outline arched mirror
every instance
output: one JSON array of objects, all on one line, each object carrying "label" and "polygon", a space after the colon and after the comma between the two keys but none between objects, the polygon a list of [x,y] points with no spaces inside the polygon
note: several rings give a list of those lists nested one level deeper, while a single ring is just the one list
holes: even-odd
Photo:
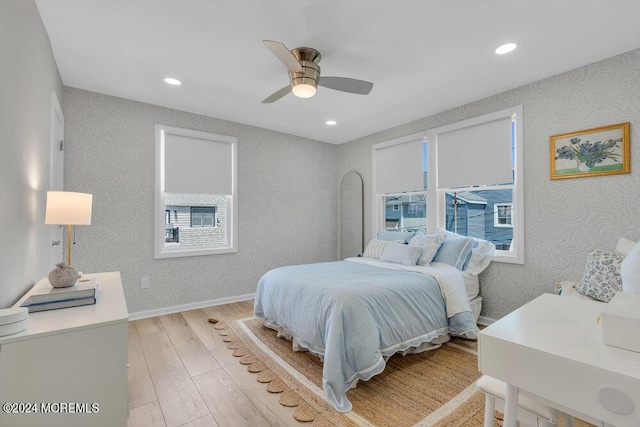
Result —
[{"label": "arched mirror", "polygon": [[341,184],[341,259],[349,257],[354,257],[363,252],[363,236],[364,230],[363,207],[363,183],[361,175],[353,170],[344,175]]}]

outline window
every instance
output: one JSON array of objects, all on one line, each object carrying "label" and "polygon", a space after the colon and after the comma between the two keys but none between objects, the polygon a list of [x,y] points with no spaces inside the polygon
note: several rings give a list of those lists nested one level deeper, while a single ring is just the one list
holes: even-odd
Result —
[{"label": "window", "polygon": [[215,227],[215,207],[191,207],[191,227]]},{"label": "window", "polygon": [[[423,138],[415,135],[410,137],[373,146],[375,186],[374,193],[375,206],[374,211],[381,224],[380,228],[376,227],[375,233],[379,229],[394,231],[416,231],[420,229],[425,229],[427,212],[426,205],[426,178],[427,152],[426,143]],[[411,191],[398,191],[404,188]]]},{"label": "window", "polygon": [[156,124],[156,190],[154,239],[155,243],[154,254],[156,258],[179,257],[237,252],[237,138],[209,133],[170,127]]},{"label": "window", "polygon": [[[522,180],[522,107],[518,106],[449,125],[429,132],[427,137],[436,141],[438,156],[436,166],[439,172],[434,181],[438,189],[434,197],[440,221],[435,226],[466,235],[491,241],[496,247],[495,261],[518,263],[524,263],[524,226]],[[451,165],[457,165],[460,172],[449,173],[456,170]]]},{"label": "window", "polygon": [[512,219],[511,214],[512,210],[512,206],[511,202],[506,204],[494,204],[494,227],[512,227]]},{"label": "window", "polygon": [[[432,230],[439,228],[465,235],[492,241],[496,246],[496,261],[516,263],[524,263],[524,226],[522,180],[522,106],[511,108],[412,135],[405,138],[374,145],[373,150],[374,204],[374,234],[381,229],[407,230],[421,228]],[[391,200],[400,201],[402,216],[384,209]],[[416,178],[423,173],[423,190],[418,192]],[[419,166],[407,159],[422,158],[423,164]],[[415,141],[423,141],[421,152]],[[400,175],[403,181],[395,181],[395,175]],[[422,226],[415,226],[420,217]]]}]

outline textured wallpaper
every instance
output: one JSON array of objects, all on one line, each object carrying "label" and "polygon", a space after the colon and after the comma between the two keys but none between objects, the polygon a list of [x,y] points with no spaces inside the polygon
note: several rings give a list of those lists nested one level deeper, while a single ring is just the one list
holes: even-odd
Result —
[{"label": "textured wallpaper", "polygon": [[[517,105],[523,105],[524,122],[525,242],[525,265],[494,263],[481,275],[481,292],[484,298],[483,315],[495,318],[502,317],[540,294],[552,291],[558,281],[565,279],[581,280],[586,260],[586,248],[614,247],[620,236],[640,241],[640,49],[630,52],[522,87],[409,123],[339,146],[339,176],[353,169],[363,175],[365,190],[365,242],[371,238],[372,204],[371,145]],[[631,123],[631,174],[550,181],[549,176],[549,136],[627,121]]]},{"label": "textured wallpaper", "polygon": [[[86,272],[121,271],[129,313],[252,293],[260,277],[271,268],[284,265],[336,260],[337,256],[338,187],[340,182],[336,168],[338,148],[333,145],[231,122],[71,88],[65,88],[62,103],[65,120],[66,144],[65,165],[65,190],[94,193],[92,226],[77,227],[72,259],[76,268]],[[239,253],[157,260],[153,258],[153,230],[155,123],[238,137],[239,175]],[[140,277],[149,275],[151,284],[148,289],[140,289]]]}]

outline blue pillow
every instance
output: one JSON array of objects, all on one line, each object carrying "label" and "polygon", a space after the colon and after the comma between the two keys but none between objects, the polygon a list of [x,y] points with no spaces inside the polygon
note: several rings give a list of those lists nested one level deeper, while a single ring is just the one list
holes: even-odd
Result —
[{"label": "blue pillow", "polygon": [[414,232],[392,231],[381,230],[377,232],[377,238],[381,240],[389,241],[396,240],[404,240],[406,244],[416,233]]},{"label": "blue pillow", "polygon": [[411,266],[416,264],[422,253],[422,248],[418,247],[395,243],[390,243],[386,245],[380,258],[381,261],[389,262]]},{"label": "blue pillow", "polygon": [[440,262],[448,264],[462,271],[471,254],[475,240],[467,237],[448,237],[442,244],[431,262]]}]

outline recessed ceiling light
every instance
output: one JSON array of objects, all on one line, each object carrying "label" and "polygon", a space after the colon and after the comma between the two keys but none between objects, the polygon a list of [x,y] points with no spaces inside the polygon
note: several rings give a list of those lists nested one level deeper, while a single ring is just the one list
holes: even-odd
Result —
[{"label": "recessed ceiling light", "polygon": [[334,120],[329,120],[325,122],[327,124],[325,125],[333,126],[337,124],[338,123]]},{"label": "recessed ceiling light", "polygon": [[165,83],[169,84],[170,85],[178,86],[182,84],[182,83],[180,80],[173,78],[168,77],[164,79]]},{"label": "recessed ceiling light", "polygon": [[517,46],[516,43],[511,42],[502,45],[498,47],[495,51],[496,54],[501,55],[511,52],[516,49]]}]

